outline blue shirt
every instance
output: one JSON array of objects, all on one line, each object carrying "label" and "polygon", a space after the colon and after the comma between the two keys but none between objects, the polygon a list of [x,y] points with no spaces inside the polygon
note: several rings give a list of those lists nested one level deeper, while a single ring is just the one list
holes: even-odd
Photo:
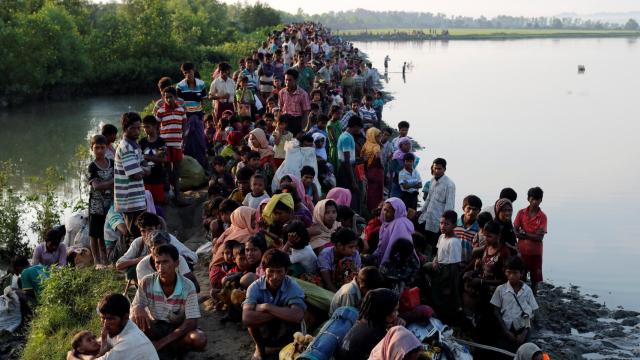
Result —
[{"label": "blue shirt", "polygon": [[298,284],[288,276],[286,276],[277,292],[275,296],[268,289],[265,275],[260,277],[260,278],[252,283],[247,290],[246,299],[243,304],[255,305],[268,303],[280,307],[287,307],[291,305],[296,305],[305,311],[307,307],[304,301],[304,292]]},{"label": "blue shirt", "polygon": [[356,158],[356,154],[355,152],[356,146],[354,138],[349,132],[343,132],[338,139],[337,144],[338,154],[338,158],[341,163],[345,161],[344,156],[344,152],[350,152],[350,163],[354,165]]}]

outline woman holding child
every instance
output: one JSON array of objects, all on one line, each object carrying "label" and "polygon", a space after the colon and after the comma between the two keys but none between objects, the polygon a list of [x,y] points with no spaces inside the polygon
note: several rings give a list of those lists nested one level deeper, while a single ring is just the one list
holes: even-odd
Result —
[{"label": "woman holding child", "polygon": [[313,225],[307,229],[310,237],[310,245],[317,254],[326,247],[331,246],[331,236],[339,227],[339,223],[336,221],[337,217],[337,204],[331,199],[320,200],[315,207],[313,213]]},{"label": "woman holding child", "polygon": [[257,232],[257,226],[255,222],[255,209],[246,206],[242,206],[234,210],[230,217],[231,224],[215,242],[213,249],[213,257],[212,262],[214,265],[218,265],[224,262],[224,246],[221,246],[228,240],[235,240],[244,244]]}]

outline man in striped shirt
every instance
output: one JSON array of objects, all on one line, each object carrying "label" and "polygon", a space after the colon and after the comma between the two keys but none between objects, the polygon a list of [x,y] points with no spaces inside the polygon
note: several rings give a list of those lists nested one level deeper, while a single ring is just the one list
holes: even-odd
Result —
[{"label": "man in striped shirt", "polygon": [[468,195],[463,200],[462,208],[464,213],[458,218],[456,227],[454,229],[455,236],[461,240],[462,246],[462,260],[466,262],[470,261],[473,248],[473,240],[480,229],[477,219],[479,213],[482,207],[482,202],[480,198],[474,195]]},{"label": "man in striped shirt", "polygon": [[146,276],[141,280],[131,307],[131,319],[152,341],[157,351],[169,355],[176,355],[176,351],[194,350],[200,351],[206,347],[206,334],[197,328],[197,319],[201,317],[195,285],[188,279],[176,272],[180,256],[175,246],[167,244],[154,248],[152,256],[157,272]]},{"label": "man in striped shirt", "polygon": [[184,154],[196,159],[205,170],[207,168],[206,150],[207,152],[204,130],[202,100],[207,97],[207,90],[204,81],[195,77],[195,67],[193,63],[188,62],[181,64],[181,70],[185,78],[176,85],[177,92],[177,96],[184,100],[184,109],[186,113],[187,120],[184,130]]},{"label": "man in striped shirt", "polygon": [[183,132],[186,121],[186,113],[183,107],[177,103],[177,92],[175,88],[171,87],[165,87],[162,92],[164,102],[157,111],[155,115],[160,123],[160,137],[164,140],[167,147],[167,171],[169,175],[169,181],[174,190],[174,200],[177,205],[182,205],[187,204],[180,198],[179,178],[180,176],[179,171],[181,162],[183,158]]},{"label": "man in striped shirt", "polygon": [[133,112],[127,112],[122,115],[121,120],[123,131],[123,138],[116,149],[116,153],[114,161],[114,201],[115,211],[122,213],[130,235],[136,237],[140,236],[140,232],[135,224],[135,220],[139,214],[146,210],[145,192],[143,180],[144,176],[148,174],[149,170],[142,167],[143,157],[142,152],[139,146],[136,142],[140,133],[141,121],[140,114]]}]

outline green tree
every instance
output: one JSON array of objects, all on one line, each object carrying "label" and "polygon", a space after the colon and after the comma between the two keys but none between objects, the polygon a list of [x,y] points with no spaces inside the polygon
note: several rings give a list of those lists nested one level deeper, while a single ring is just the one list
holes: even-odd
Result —
[{"label": "green tree", "polygon": [[627,22],[624,27],[625,30],[631,30],[635,31],[639,29],[640,27],[637,21],[631,18],[627,21]]},{"label": "green tree", "polygon": [[24,230],[21,225],[23,220],[22,215],[24,211],[24,200],[21,194],[12,187],[11,180],[16,172],[16,166],[10,162],[0,162],[0,265],[9,265],[13,257],[18,256],[29,256],[31,251],[28,244]]}]

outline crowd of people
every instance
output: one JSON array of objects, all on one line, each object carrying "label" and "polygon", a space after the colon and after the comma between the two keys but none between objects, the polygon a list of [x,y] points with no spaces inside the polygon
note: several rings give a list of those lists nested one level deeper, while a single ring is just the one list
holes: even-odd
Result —
[{"label": "crowd of people", "polygon": [[[359,319],[333,353],[336,359],[418,359],[422,343],[403,326],[434,316],[468,331],[476,341],[515,352],[521,346],[528,355],[517,359],[542,359],[542,351],[528,341],[535,309],[537,285],[542,281],[542,250],[548,222],[540,207],[544,192],[537,186],[527,191],[529,206],[518,211],[512,221],[516,191],[506,187],[486,209],[478,196],[465,195],[460,213],[455,212],[456,186],[446,174],[448,162],[440,157],[432,161],[429,174],[419,174],[408,121],[400,121],[396,130],[383,124],[384,95],[378,87],[378,72],[357,48],[315,23],[300,23],[271,33],[268,40],[249,56],[240,60],[236,71],[225,61],[216,67],[209,88],[193,64],[182,63],[183,79],[174,85],[172,79],[163,76],[158,83],[160,95],[152,114],[142,117],[136,111],[122,114],[120,142],[116,126],[106,125],[90,140],[94,159],[88,169],[91,252],[96,268],[114,265],[138,288],[132,302],[120,294],[107,295],[98,305],[103,328],[100,342],[89,332],[77,333],[69,359],[156,359],[216,345],[198,327],[200,285],[192,271],[199,257],[166,230],[163,208],[169,201],[180,207],[190,203],[181,193],[181,164],[187,155],[196,160],[208,174],[208,199],[204,206],[203,225],[211,245],[210,294],[218,310],[226,312],[223,321],[242,322],[256,346],[251,359],[265,359],[288,343],[303,321],[316,326],[343,305],[359,309]],[[36,299],[48,266],[64,266],[69,260],[62,239],[65,230],[53,229],[35,251],[32,263],[16,258],[14,269],[22,278],[22,290]],[[306,303],[301,281],[335,293],[326,314]],[[204,111],[209,100],[212,110]]]}]

